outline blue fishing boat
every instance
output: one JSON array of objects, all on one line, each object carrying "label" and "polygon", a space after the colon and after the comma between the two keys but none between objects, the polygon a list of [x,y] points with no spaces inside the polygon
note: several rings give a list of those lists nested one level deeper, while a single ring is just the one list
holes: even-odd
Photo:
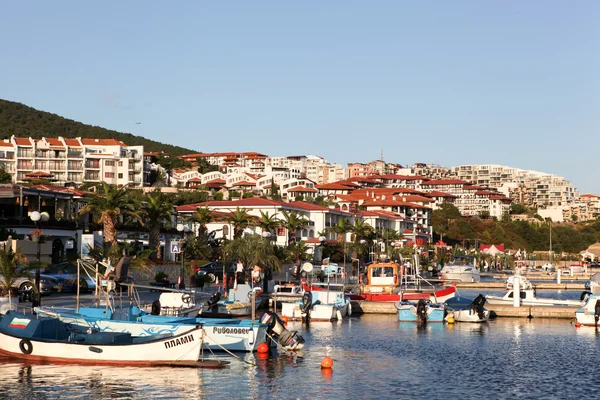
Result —
[{"label": "blue fishing boat", "polygon": [[424,302],[424,300],[420,300],[416,303],[412,302],[398,302],[394,304],[398,311],[398,317],[400,322],[415,322],[420,323],[443,322],[445,315],[445,306],[442,304]]}]

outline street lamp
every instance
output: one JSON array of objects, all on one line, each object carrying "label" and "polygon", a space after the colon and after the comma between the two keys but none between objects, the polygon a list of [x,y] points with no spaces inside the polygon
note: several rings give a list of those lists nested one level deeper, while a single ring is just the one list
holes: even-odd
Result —
[{"label": "street lamp", "polygon": [[[41,244],[42,238],[38,236],[37,245],[37,256],[36,271],[35,280],[36,292],[33,297],[32,302],[32,307],[38,307],[41,305],[40,284],[40,273],[41,251]],[[40,221],[44,222],[49,220],[49,214],[46,212],[33,211],[30,215],[30,219],[34,222],[36,227],[36,231],[39,231],[38,224]]]},{"label": "street lamp", "polygon": [[180,223],[175,227],[181,234],[180,244],[179,248],[181,257],[181,267],[179,281],[179,289],[185,289],[185,278],[184,251],[183,246],[185,238],[185,234],[190,230],[189,226]]}]

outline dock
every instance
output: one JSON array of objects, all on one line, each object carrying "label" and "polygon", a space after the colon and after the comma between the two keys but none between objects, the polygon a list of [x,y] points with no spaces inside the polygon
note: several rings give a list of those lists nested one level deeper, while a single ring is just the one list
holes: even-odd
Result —
[{"label": "dock", "polygon": [[[515,318],[543,318],[566,319],[575,319],[575,311],[580,307],[554,306],[525,306],[515,307],[511,305],[491,305],[486,303],[485,308],[492,312],[492,316],[500,318],[510,317]],[[393,302],[354,301],[352,301],[352,312],[359,314],[396,314],[397,312]]]}]

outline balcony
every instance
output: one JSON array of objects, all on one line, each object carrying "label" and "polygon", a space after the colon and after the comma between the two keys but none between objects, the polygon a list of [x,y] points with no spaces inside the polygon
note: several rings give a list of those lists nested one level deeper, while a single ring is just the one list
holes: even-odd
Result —
[{"label": "balcony", "polygon": [[67,154],[67,158],[83,159],[83,153],[79,152],[68,152]]},{"label": "balcony", "polygon": [[85,166],[85,168],[90,169],[100,169],[100,163],[86,163]]},{"label": "balcony", "polygon": [[10,160],[14,159],[14,152],[0,152],[0,159],[10,159]]}]

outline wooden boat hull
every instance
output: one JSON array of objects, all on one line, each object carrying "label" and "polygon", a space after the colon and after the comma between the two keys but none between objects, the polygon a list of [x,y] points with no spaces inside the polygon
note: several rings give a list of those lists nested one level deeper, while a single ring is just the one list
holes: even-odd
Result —
[{"label": "wooden boat hull", "polygon": [[107,334],[96,334],[98,340],[94,340],[92,335],[70,336],[54,339],[42,338],[25,334],[26,330],[27,320],[11,313],[2,319],[10,318],[10,322],[3,323],[0,329],[0,354],[12,358],[42,362],[124,365],[163,365],[170,362],[194,362],[198,360],[205,334],[203,327],[196,327],[187,332],[176,336],[162,337],[137,343],[130,335],[128,339],[125,335],[113,336],[113,343],[101,343],[107,338]]}]

